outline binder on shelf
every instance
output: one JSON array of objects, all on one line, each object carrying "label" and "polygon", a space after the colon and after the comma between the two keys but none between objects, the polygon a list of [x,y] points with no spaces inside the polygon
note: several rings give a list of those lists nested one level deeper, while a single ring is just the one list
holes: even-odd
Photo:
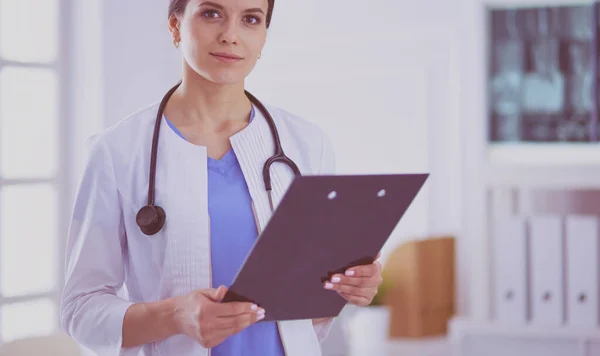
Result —
[{"label": "binder on shelf", "polygon": [[561,326],[564,322],[564,309],[563,304],[564,300],[563,235],[563,228],[562,219],[558,216],[543,215],[530,217],[529,221],[530,241],[530,258],[531,292],[530,297],[532,310],[531,317],[531,324],[542,326]]},{"label": "binder on shelf", "polygon": [[599,281],[598,264],[598,250],[599,246],[598,239],[598,219],[594,216],[571,215],[566,217],[566,226],[565,230],[566,240],[567,301],[566,321],[569,326],[586,327],[596,328],[599,324],[599,298],[598,285]]},{"label": "binder on shelf", "polygon": [[528,291],[527,275],[526,222],[524,217],[513,216],[494,220],[492,234],[492,254],[494,276],[493,293],[493,299],[495,322],[523,325],[527,323],[528,317],[527,299]]}]

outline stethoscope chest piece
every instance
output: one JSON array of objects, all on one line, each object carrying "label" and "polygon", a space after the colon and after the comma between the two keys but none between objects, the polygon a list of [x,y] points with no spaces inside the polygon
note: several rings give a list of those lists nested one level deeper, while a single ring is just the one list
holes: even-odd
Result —
[{"label": "stethoscope chest piece", "polygon": [[166,214],[164,210],[160,206],[150,205],[146,205],[139,210],[136,216],[136,221],[142,232],[147,235],[153,235],[157,233],[161,230],[164,225],[166,218]]}]

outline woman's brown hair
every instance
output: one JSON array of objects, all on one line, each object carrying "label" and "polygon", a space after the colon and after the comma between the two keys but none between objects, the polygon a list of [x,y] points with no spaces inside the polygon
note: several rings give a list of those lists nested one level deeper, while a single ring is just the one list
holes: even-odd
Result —
[{"label": "woman's brown hair", "polygon": [[[169,10],[168,14],[170,18],[172,14],[179,15],[183,14],[186,7],[190,0],[170,0]],[[268,7],[266,17],[266,27],[269,28],[272,16],[274,4],[274,0],[268,0]]]}]

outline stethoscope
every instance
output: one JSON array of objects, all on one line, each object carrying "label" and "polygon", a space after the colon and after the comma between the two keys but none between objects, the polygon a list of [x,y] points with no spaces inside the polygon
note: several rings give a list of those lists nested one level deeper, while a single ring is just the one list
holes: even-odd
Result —
[{"label": "stethoscope", "polygon": [[[165,94],[159,106],[156,118],[152,144],[147,205],[141,208],[136,215],[136,221],[142,232],[147,235],[153,235],[159,232],[163,227],[166,220],[166,214],[163,208],[154,204],[155,198],[155,179],[159,131],[165,107],[169,99],[182,82],[179,82]],[[250,100],[261,112],[267,121],[272,134],[275,146],[274,154],[267,159],[263,167],[263,177],[265,188],[267,192],[271,211],[274,211],[272,196],[272,190],[270,172],[271,164],[278,162],[283,163],[289,166],[296,176],[302,175],[294,161],[287,157],[283,150],[275,123],[271,115],[262,103],[255,97],[247,91],[244,92]]]}]

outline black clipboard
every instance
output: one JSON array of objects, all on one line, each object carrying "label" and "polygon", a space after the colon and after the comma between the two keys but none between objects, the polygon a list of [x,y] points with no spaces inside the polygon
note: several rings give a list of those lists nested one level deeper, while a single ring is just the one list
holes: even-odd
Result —
[{"label": "black clipboard", "polygon": [[344,273],[349,267],[372,263],[396,226],[428,178],[429,174],[394,174],[384,175],[301,176],[294,179],[273,215],[238,272],[222,302],[242,301],[255,303],[265,309],[266,315],[263,321],[277,321],[334,317],[339,314],[347,302],[337,292],[325,289],[322,284],[336,273]]}]

